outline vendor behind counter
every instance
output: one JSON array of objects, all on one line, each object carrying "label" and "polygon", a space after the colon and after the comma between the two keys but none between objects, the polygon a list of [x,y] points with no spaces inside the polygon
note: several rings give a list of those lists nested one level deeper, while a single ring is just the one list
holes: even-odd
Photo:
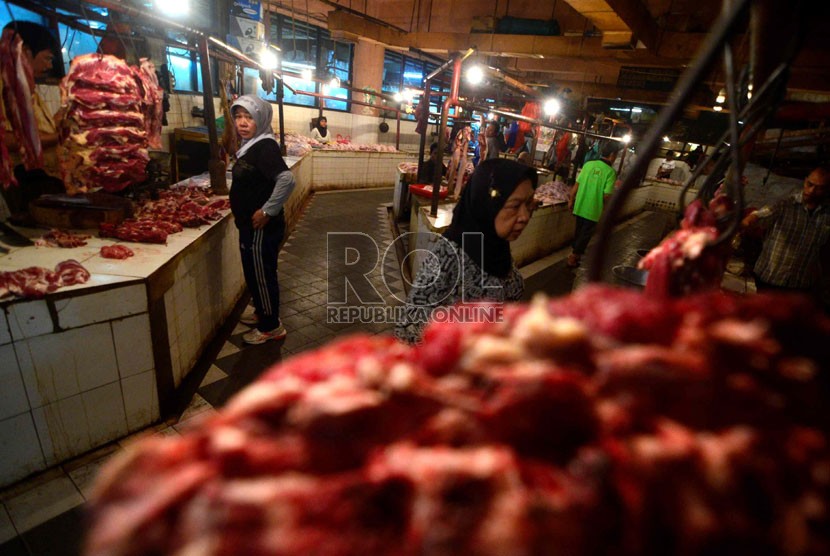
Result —
[{"label": "vendor behind counter", "polygon": [[[18,187],[0,187],[4,199],[15,223],[24,224],[28,223],[28,206],[31,201],[46,193],[63,193],[65,189],[60,174],[57,158],[58,135],[55,119],[49,112],[36,89],[32,90],[33,109],[43,151],[43,168],[26,170],[19,154],[20,146],[11,129],[10,122],[6,121],[5,142],[14,166],[14,175],[18,182]],[[21,37],[24,55],[32,67],[34,76],[36,81],[49,75],[60,76],[62,72],[62,65],[59,44],[49,29],[36,23],[25,21],[17,21],[8,24],[3,30],[4,38],[15,33]]]}]

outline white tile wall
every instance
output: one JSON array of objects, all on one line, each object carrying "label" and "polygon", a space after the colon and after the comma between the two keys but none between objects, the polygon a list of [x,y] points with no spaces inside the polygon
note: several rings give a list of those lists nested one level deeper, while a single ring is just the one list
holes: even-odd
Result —
[{"label": "white tile wall", "polygon": [[86,421],[89,432],[90,443],[89,448],[95,447],[127,435],[128,429],[125,412],[125,404],[120,384],[115,382],[86,392],[81,395],[86,415]]},{"label": "white tile wall", "polygon": [[62,333],[38,337],[14,344],[28,395],[33,409],[118,380],[118,371],[110,323],[102,323],[97,325],[70,330]]},{"label": "white tile wall", "polygon": [[119,373],[122,378],[131,376],[153,368],[154,364],[150,327],[149,315],[146,313],[112,322],[112,327]]},{"label": "white tile wall", "polygon": [[47,465],[52,465],[92,448],[83,400],[79,394],[45,406],[33,409],[32,413],[40,442],[46,461]]},{"label": "white tile wall", "polygon": [[48,308],[46,301],[42,299],[33,301],[13,304],[9,307],[8,320],[12,338],[15,340],[26,338],[30,338],[41,335],[51,333],[54,327]]},{"label": "white tile wall", "polygon": [[0,472],[0,484],[9,484],[45,467],[44,460],[31,412],[28,412],[0,421]]},{"label": "white tile wall", "polygon": [[78,296],[60,300],[55,303],[58,315],[59,326],[64,329],[77,327],[92,323],[101,322],[141,313],[147,311],[147,298],[146,287],[143,283],[112,289],[92,294]]},{"label": "white tile wall", "polygon": [[159,417],[159,408],[155,374],[154,369],[124,379],[121,384],[126,412],[127,425],[130,432],[138,431],[156,421]]},{"label": "white tile wall", "polygon": [[8,344],[0,347],[0,420],[5,419],[26,412],[30,409],[28,399],[13,345]]}]

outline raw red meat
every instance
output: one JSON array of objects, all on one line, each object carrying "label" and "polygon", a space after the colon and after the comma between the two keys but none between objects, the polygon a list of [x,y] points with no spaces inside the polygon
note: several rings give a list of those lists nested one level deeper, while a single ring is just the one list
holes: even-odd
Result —
[{"label": "raw red meat", "polygon": [[140,68],[130,67],[122,60],[110,55],[91,54],[74,58],[69,73],[61,84],[62,97],[65,108],[59,158],[67,189],[70,194],[100,188],[113,192],[146,180],[146,167],[149,160],[148,147],[160,148],[161,116],[161,92],[151,63],[144,59]]},{"label": "raw red meat", "polygon": [[138,68],[134,69],[143,93],[142,111],[144,115],[145,127],[150,148],[158,149],[162,147],[161,138],[163,114],[162,102],[163,98],[163,92],[159,84],[154,65],[152,61],[146,58],[142,58]]},{"label": "raw red meat", "polygon": [[87,240],[92,236],[84,234],[80,234],[53,228],[36,241],[36,245],[53,247],[72,248],[87,245]]},{"label": "raw red meat", "polygon": [[118,259],[125,259],[134,256],[134,252],[129,248],[123,245],[114,245],[101,246],[100,255],[105,258]]},{"label": "raw red meat", "polygon": [[[12,29],[5,29],[0,37],[0,83],[2,83],[2,102],[5,118],[9,123],[17,141],[21,146],[22,161],[27,169],[42,168],[42,149],[34,111],[33,96],[35,84],[32,67],[23,52],[22,38]],[[8,170],[2,172],[8,175]]]},{"label": "raw red meat", "polygon": [[824,554],[830,547],[830,450],[826,406],[830,321],[801,298],[764,295],[743,299],[716,293],[659,302],[638,293],[594,285],[566,298],[504,307],[502,323],[432,323],[425,332],[426,343],[412,348],[385,337],[353,337],[279,364],[181,437],[148,437],[108,464],[101,473],[91,503],[86,554],[130,555],[149,554],[525,555],[548,554],[593,555]]},{"label": "raw red meat", "polygon": [[75,260],[67,260],[58,264],[54,271],[40,267],[30,267],[15,271],[0,272],[0,299],[11,295],[28,298],[40,298],[64,286],[86,283],[90,277],[89,272]]},{"label": "raw red meat", "polygon": [[[154,243],[165,244],[168,234],[171,233],[171,228],[168,223],[162,222],[156,222],[149,220],[136,220],[128,219],[119,224],[101,223],[99,227],[99,236],[103,238],[109,237],[131,242]],[[181,227],[173,232],[181,231]]]},{"label": "raw red meat", "polygon": [[679,230],[672,233],[640,260],[637,268],[649,270],[645,290],[648,294],[659,297],[680,296],[712,289],[717,289],[721,283],[731,250],[728,244],[714,245],[719,233],[717,225],[718,217],[730,210],[731,201],[723,195],[717,195],[706,207],[699,198],[687,207]]}]

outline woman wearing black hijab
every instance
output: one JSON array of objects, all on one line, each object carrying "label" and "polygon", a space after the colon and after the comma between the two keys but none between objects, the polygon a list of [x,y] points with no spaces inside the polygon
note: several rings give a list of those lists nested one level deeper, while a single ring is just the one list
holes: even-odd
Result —
[{"label": "woman wearing black hijab", "polygon": [[321,143],[331,143],[331,136],[327,127],[327,117],[321,116],[317,121],[315,125],[312,130],[312,139],[314,139]]},{"label": "woman wearing black hijab", "polygon": [[437,236],[428,256],[419,269],[406,303],[406,315],[397,325],[395,333],[398,338],[409,343],[419,343],[423,329],[434,309],[462,302],[489,301],[502,302],[519,300],[523,292],[523,281],[512,259],[509,243],[519,237],[529,221],[536,204],[534,193],[538,180],[536,170],[508,159],[490,159],[482,162],[477,168],[454,210],[452,222],[443,236]]}]

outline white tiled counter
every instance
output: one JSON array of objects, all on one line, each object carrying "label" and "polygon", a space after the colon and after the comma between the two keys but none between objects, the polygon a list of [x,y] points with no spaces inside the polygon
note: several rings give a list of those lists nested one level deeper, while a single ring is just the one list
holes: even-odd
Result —
[{"label": "white tiled counter", "polygon": [[401,162],[413,159],[412,155],[404,152],[363,152],[316,150],[312,153],[313,168],[312,177],[314,190],[331,190],[391,186],[397,181],[397,165]]},{"label": "white tiled counter", "polygon": [[[59,261],[76,258],[92,275],[86,284],[63,288],[38,300],[6,300],[0,304],[0,449],[0,485],[7,484],[143,428],[158,420],[166,403],[170,403],[175,390],[241,296],[244,287],[236,230],[230,214],[211,225],[171,235],[166,245],[128,244],[136,255],[123,261],[101,258],[99,247],[116,242],[92,237],[84,247],[69,249],[35,246],[16,248],[0,259],[0,270],[14,270],[33,265],[54,268]],[[45,230],[21,230],[35,238]]]},{"label": "white tiled counter", "polygon": [[[15,248],[0,258],[0,271],[12,271],[31,266],[54,268],[61,260],[77,259],[92,275],[86,284],[63,288],[39,300],[4,300],[0,305],[0,487],[156,423],[175,397],[175,393],[242,295],[245,286],[238,250],[238,234],[230,212],[209,226],[170,235],[166,245],[128,243],[135,256],[125,260],[102,259],[99,247],[118,242],[92,237],[86,246],[69,249],[31,246]],[[286,219],[289,230],[296,222],[308,197],[320,182],[320,189],[387,186],[393,183],[398,162],[411,156],[404,153],[346,153],[317,151],[303,158],[285,157],[296,179],[296,188],[286,204]],[[338,182],[326,178],[329,167],[344,174],[344,161],[351,171],[349,180]],[[35,239],[46,230],[20,230]],[[321,175],[313,173],[319,160]]]}]

